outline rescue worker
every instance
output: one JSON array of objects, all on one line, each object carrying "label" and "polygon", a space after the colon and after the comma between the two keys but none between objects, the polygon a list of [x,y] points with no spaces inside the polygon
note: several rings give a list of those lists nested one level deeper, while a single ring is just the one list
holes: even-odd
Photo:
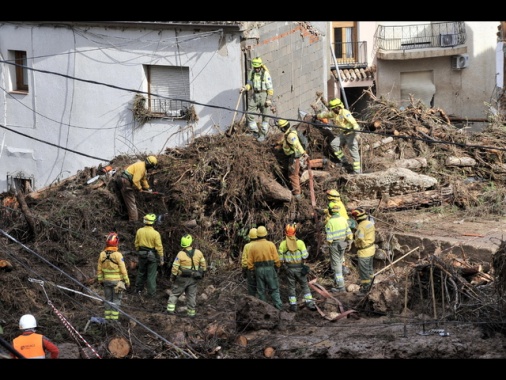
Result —
[{"label": "rescue worker", "polygon": [[275,245],[272,241],[267,240],[268,230],[263,226],[257,227],[257,241],[250,247],[247,261],[248,269],[255,272],[257,292],[257,297],[262,301],[267,302],[266,292],[270,294],[274,307],[281,311],[282,303],[280,296],[278,273],[280,269],[281,263],[277,249]]},{"label": "rescue worker", "polygon": [[343,256],[348,245],[353,239],[353,235],[346,219],[340,215],[339,211],[340,211],[338,204],[334,202],[330,202],[328,206],[331,217],[325,225],[326,241],[329,246],[331,266],[334,273],[334,278],[336,285],[335,291],[340,292],[346,292],[342,269]]},{"label": "rescue worker", "polygon": [[301,199],[300,173],[301,160],[308,160],[309,157],[299,139],[297,131],[293,128],[287,120],[280,119],[276,121],[276,125],[284,134],[283,138],[279,140],[278,145],[282,144],[283,152],[288,159],[287,162],[287,166],[288,178],[290,182],[292,190],[292,193],[296,199]]},{"label": "rescue worker", "polygon": [[[247,83],[240,89],[241,94],[242,92],[252,90],[253,94],[248,98],[248,113],[246,117],[248,123],[248,127],[259,142],[264,141],[268,133],[269,127],[268,118],[267,116],[272,114],[271,105],[272,107],[273,87],[272,79],[268,70],[259,56],[251,60],[252,69],[249,71]],[[260,130],[256,120],[257,116],[251,113],[261,113],[261,121]]]},{"label": "rescue worker", "polygon": [[318,113],[316,116],[319,121],[326,119],[333,122],[333,125],[339,128],[330,144],[334,155],[337,160],[344,165],[347,165],[348,163],[343,151],[343,147],[347,146],[353,160],[352,165],[354,175],[355,174],[361,174],[361,162],[359,150],[358,139],[356,131],[360,131],[360,127],[350,111],[344,108],[344,105],[340,99],[334,98],[328,102],[329,111]]},{"label": "rescue worker", "polygon": [[[341,199],[340,193],[335,189],[331,189],[326,191],[327,199],[330,202],[334,202],[338,204],[339,210],[339,214],[345,218],[348,222],[352,231],[354,230],[356,224],[354,220],[349,217],[345,206]],[[350,271],[346,264],[346,260],[345,255],[343,255],[342,269],[343,275],[349,275]],[[325,210],[325,219],[324,224],[327,223],[331,216],[327,207]],[[350,244],[348,248],[352,248]]]},{"label": "rescue worker", "polygon": [[243,278],[246,278],[247,282],[247,288],[248,294],[252,296],[256,296],[256,283],[255,272],[248,270],[247,260],[249,254],[249,250],[252,245],[257,239],[257,228],[251,228],[248,235],[250,241],[244,245],[241,258],[241,262],[242,272]]},{"label": "rescue worker", "polygon": [[99,254],[97,270],[97,281],[104,286],[104,297],[106,301],[104,305],[105,310],[104,315],[106,321],[118,321],[120,312],[113,305],[120,307],[124,290],[130,286],[130,282],[123,255],[119,250],[119,238],[116,232],[112,232],[107,235],[105,249]]},{"label": "rescue worker", "polygon": [[134,243],[138,258],[138,269],[135,285],[135,291],[140,296],[146,284],[148,297],[154,298],[156,294],[156,282],[158,271],[158,267],[164,265],[164,251],[160,233],[154,229],[153,225],[156,220],[156,214],[145,214],[143,221],[145,225],[137,230]]},{"label": "rescue worker", "polygon": [[296,285],[299,284],[302,291],[305,304],[312,311],[317,310],[308,283],[307,274],[308,276],[308,267],[304,264],[304,260],[308,258],[309,254],[304,241],[296,237],[296,224],[289,224],[285,226],[285,233],[286,237],[280,244],[278,248],[278,252],[282,266],[285,270],[288,284],[288,289],[289,309],[292,313],[297,311],[297,298]]},{"label": "rescue worker", "polygon": [[203,278],[207,269],[207,264],[203,254],[199,249],[192,247],[193,239],[191,235],[187,234],[181,238],[181,244],[182,250],[179,251],[174,260],[172,266],[170,279],[172,283],[171,294],[168,301],[167,310],[167,314],[175,314],[177,300],[183,292],[186,298],[187,316],[193,319],[196,315],[196,307],[197,285],[198,281]]},{"label": "rescue worker", "polygon": [[351,213],[352,217],[357,221],[357,227],[354,236],[354,244],[357,250],[358,262],[358,267],[360,282],[360,292],[367,293],[370,289],[374,275],[373,262],[376,248],[375,245],[375,223],[369,219],[367,214],[363,208],[356,208]]},{"label": "rescue worker", "polygon": [[148,171],[157,167],[158,161],[155,156],[150,155],[143,160],[140,160],[129,166],[124,170],[115,178],[115,182],[127,209],[129,221],[138,221],[138,213],[135,196],[135,191],[143,192],[142,191],[152,192],[152,190],[147,179],[147,175]]},{"label": "rescue worker", "polygon": [[36,332],[37,324],[35,317],[30,314],[24,314],[19,321],[19,329],[22,330],[22,334],[13,339],[12,347],[27,359],[46,359],[49,354],[51,359],[58,359],[59,355],[59,348],[50,340],[45,336]]}]

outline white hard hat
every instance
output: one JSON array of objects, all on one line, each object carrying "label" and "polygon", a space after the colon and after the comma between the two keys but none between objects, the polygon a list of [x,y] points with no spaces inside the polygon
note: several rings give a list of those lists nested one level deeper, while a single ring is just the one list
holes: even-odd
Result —
[{"label": "white hard hat", "polygon": [[26,329],[35,328],[37,327],[37,323],[35,318],[33,315],[29,314],[26,314],[22,316],[19,321],[19,329],[23,330]]}]

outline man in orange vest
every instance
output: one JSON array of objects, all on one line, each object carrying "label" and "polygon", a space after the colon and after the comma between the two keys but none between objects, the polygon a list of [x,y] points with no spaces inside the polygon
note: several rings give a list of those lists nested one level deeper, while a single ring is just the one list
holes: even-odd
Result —
[{"label": "man in orange vest", "polygon": [[48,352],[51,359],[57,359],[59,356],[59,350],[57,346],[46,337],[43,335],[36,333],[37,322],[34,316],[30,314],[25,314],[20,318],[19,325],[19,329],[23,331],[22,334],[13,340],[13,347],[27,359],[45,359]]}]

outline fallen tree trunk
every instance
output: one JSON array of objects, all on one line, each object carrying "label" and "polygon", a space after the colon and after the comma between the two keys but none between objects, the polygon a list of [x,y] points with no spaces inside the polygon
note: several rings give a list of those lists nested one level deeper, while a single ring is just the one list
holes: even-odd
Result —
[{"label": "fallen tree trunk", "polygon": [[292,194],[290,190],[284,187],[276,181],[267,177],[263,175],[258,178],[261,183],[264,196],[272,200],[287,202],[291,201],[292,197]]},{"label": "fallen tree trunk", "polygon": [[29,208],[26,202],[24,195],[21,191],[17,191],[16,193],[16,197],[23,213],[30,228],[32,233],[35,235],[36,231],[36,225],[34,217],[33,217]]},{"label": "fallen tree trunk", "polygon": [[448,201],[453,193],[453,188],[451,186],[440,190],[432,190],[407,194],[404,195],[372,200],[363,199],[365,200],[348,202],[347,207],[351,209],[358,207],[362,207],[368,209],[376,209],[386,211],[396,211],[408,208],[418,208],[441,204]]}]

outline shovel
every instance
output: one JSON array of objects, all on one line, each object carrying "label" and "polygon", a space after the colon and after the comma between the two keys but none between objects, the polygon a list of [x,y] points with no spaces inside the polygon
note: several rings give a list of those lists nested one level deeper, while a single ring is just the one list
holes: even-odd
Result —
[{"label": "shovel", "polygon": [[242,96],[242,93],[240,93],[238,98],[233,117],[230,128],[229,129],[226,134],[227,137],[229,137],[233,134],[235,126],[234,122],[235,122],[236,117],[238,108],[239,107]]}]

